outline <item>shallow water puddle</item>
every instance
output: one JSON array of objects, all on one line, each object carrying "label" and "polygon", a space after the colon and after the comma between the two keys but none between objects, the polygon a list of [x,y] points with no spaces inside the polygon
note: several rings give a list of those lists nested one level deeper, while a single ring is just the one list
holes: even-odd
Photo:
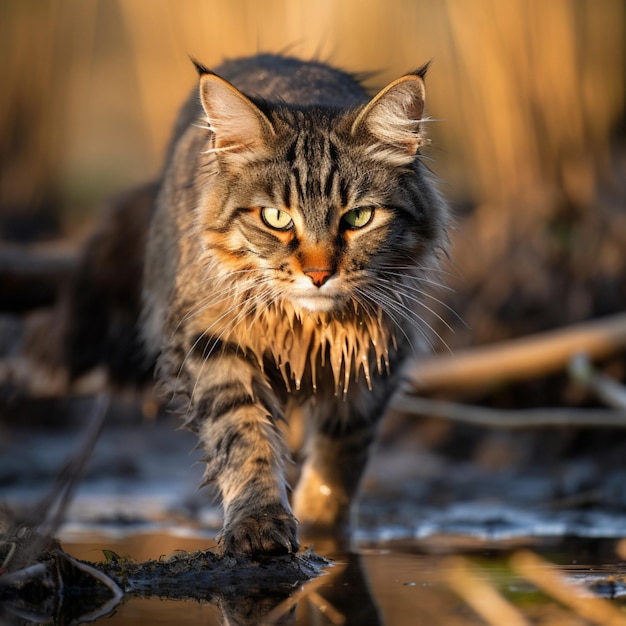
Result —
[{"label": "shallow water puddle", "polygon": [[[252,625],[263,624],[393,626],[438,625],[447,626],[540,624],[544,626],[609,623],[603,611],[608,607],[610,621],[616,626],[626,625],[626,601],[618,597],[608,601],[600,596],[624,594],[625,588],[615,540],[528,541],[534,551],[527,550],[518,539],[516,547],[451,536],[441,536],[425,541],[363,547],[353,554],[332,554],[320,547],[317,551],[332,558],[335,563],[322,576],[289,591],[262,595],[252,593],[249,597],[207,594],[208,601],[128,597],[109,614],[99,618],[98,623],[126,625],[151,623],[156,624]],[[214,545],[208,537],[184,537],[158,533],[137,534],[123,536],[69,536],[63,542],[64,549],[76,557],[92,561],[103,560],[102,549],[139,560],[157,559],[176,550],[196,551]],[[556,590],[549,587],[553,573],[559,586]],[[596,596],[588,590],[593,584],[598,588]],[[565,600],[558,594],[563,592],[567,594]]]},{"label": "shallow water puddle", "polygon": [[[271,593],[211,588],[195,587],[195,600],[168,599],[164,594],[145,598],[128,592],[123,601],[96,621],[102,624],[156,624],[257,625],[266,623],[303,625],[460,626],[561,626],[596,625],[626,626],[623,597],[626,548],[618,539],[626,536],[625,470],[603,475],[599,496],[583,506],[564,507],[553,494],[575,494],[587,485],[588,467],[573,462],[557,474],[540,468],[498,473],[469,464],[439,461],[409,444],[380,449],[373,457],[360,503],[355,538],[358,551],[349,555],[316,542],[316,552],[333,558],[334,565],[309,583]],[[204,550],[215,546],[214,536],[222,524],[221,513],[208,490],[196,490],[203,470],[188,453],[196,441],[186,433],[175,433],[173,423],[158,420],[150,424],[110,423],[105,429],[58,535],[64,549],[75,557],[93,562],[104,561],[103,549],[140,561],[165,558],[179,550]],[[44,497],[65,457],[74,447],[76,430],[46,430],[18,427],[4,429],[0,458],[0,499],[19,514]]]}]

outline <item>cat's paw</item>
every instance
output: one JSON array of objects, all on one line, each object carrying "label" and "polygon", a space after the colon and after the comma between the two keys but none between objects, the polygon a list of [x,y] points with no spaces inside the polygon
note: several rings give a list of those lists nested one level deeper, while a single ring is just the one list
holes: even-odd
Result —
[{"label": "cat's paw", "polygon": [[231,521],[224,526],[219,538],[219,547],[223,555],[269,556],[280,555],[297,552],[299,545],[296,532],[297,522],[291,513],[281,507],[272,506]]}]

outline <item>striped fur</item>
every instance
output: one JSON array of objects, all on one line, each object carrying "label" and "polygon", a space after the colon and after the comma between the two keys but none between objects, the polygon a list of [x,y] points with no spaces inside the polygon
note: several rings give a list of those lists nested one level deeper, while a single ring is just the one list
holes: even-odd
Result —
[{"label": "striped fur", "polygon": [[[185,425],[197,433],[206,455],[206,480],[218,483],[226,512],[221,547],[230,553],[273,553],[297,550],[296,522],[319,529],[345,529],[376,424],[398,383],[401,365],[426,331],[420,313],[429,309],[422,297],[437,265],[437,251],[445,247],[446,208],[418,155],[423,143],[424,70],[400,78],[370,100],[354,78],[328,66],[263,55],[224,64],[221,77],[200,66],[200,91],[183,110],[170,152],[149,233],[145,278],[143,327],[146,344],[158,356],[159,377],[170,393],[186,398]],[[293,414],[303,417],[307,438],[302,450],[304,464],[291,509],[285,477],[286,447],[278,425]]]}]

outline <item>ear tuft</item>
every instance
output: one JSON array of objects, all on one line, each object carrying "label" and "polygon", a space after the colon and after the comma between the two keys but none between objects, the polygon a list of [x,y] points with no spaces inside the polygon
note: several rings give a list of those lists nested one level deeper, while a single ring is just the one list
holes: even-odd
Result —
[{"label": "ear tuft", "polygon": [[428,68],[427,64],[414,72],[395,80],[377,94],[361,111],[352,125],[352,135],[366,131],[375,138],[376,142],[385,146],[380,154],[390,154],[389,148],[403,161],[411,160],[425,141],[421,126],[425,100],[424,77]]},{"label": "ear tuft", "polygon": [[268,138],[275,133],[271,123],[265,114],[246,96],[228,82],[200,65],[197,69],[200,73],[200,98],[210,130],[214,132],[214,151],[218,153],[225,152],[229,154],[251,157],[254,151],[261,152]]},{"label": "ear tuft", "polygon": [[426,75],[429,69],[431,61],[428,61],[415,70],[408,73],[419,76],[422,80],[425,80]]},{"label": "ear tuft", "polygon": [[193,57],[189,57],[200,77],[204,74],[213,74],[213,72],[205,66],[199,61]]}]

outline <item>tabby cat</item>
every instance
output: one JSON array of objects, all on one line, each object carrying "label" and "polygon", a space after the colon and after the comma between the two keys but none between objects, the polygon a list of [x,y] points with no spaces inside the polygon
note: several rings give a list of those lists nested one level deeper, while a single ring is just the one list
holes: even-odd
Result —
[{"label": "tabby cat", "polygon": [[[422,328],[419,313],[421,295],[446,239],[446,207],[419,156],[424,142],[424,67],[395,80],[370,100],[357,79],[325,64],[269,55],[226,62],[215,74],[197,63],[200,89],[182,110],[157,195],[148,235],[144,278],[142,327],[145,346],[157,360],[157,372],[168,393],[184,398],[185,426],[198,434],[206,463],[205,482],[216,482],[222,494],[225,518],[219,542],[224,553],[275,554],[298,550],[297,525],[324,531],[344,531],[378,421],[399,381],[402,363],[412,354]],[[291,501],[284,468],[288,457],[280,422],[299,415],[306,431],[301,475]]]}]

